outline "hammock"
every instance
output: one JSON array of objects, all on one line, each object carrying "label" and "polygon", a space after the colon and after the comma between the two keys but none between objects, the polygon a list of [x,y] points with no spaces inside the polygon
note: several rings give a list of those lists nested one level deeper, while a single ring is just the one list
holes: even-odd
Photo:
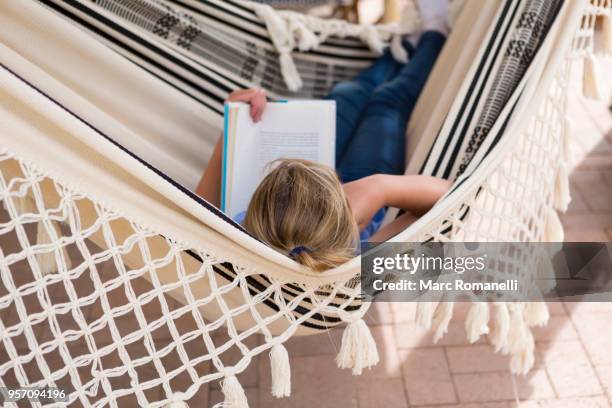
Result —
[{"label": "hammock", "polygon": [[[226,401],[236,407],[248,406],[237,377],[259,353],[270,352],[273,395],[280,397],[290,395],[290,364],[283,343],[295,335],[314,334],[347,322],[337,362],[357,375],[378,361],[376,346],[363,319],[369,305],[360,299],[359,258],[324,273],[314,273],[259,242],[213,206],[191,193],[220,129],[222,100],[232,88],[262,85],[274,95],[321,96],[334,82],[350,77],[373,60],[385,41],[393,42],[416,25],[414,21],[399,26],[359,27],[337,22],[324,22],[242,1],[189,0],[35,0],[0,3],[0,124],[0,198],[4,209],[0,214],[0,339],[7,353],[0,356],[0,387],[10,383],[25,386],[66,385],[69,404],[91,406],[122,405],[131,398],[141,406],[179,406],[194,397],[203,384],[221,379]],[[453,189],[427,214],[393,240],[400,241],[562,241],[562,231],[555,209],[564,210],[569,200],[566,168],[568,128],[564,114],[570,58],[586,57],[585,91],[593,96],[597,91],[592,39],[595,14],[610,19],[610,2],[519,0],[499,0],[487,2],[467,1],[409,124],[410,171],[456,179]],[[510,354],[513,372],[525,373],[533,365],[533,339],[528,326],[545,324],[548,314],[544,303],[512,303],[474,303],[465,323],[471,341],[488,332],[497,350]],[[437,303],[418,303],[417,322],[433,329],[437,340],[445,333],[452,314],[451,298]],[[491,273],[488,279],[503,280],[508,275]]]}]

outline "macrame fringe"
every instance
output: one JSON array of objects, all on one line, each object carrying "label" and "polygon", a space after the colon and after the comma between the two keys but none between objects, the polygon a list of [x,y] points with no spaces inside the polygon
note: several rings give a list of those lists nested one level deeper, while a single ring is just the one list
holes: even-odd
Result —
[{"label": "macrame fringe", "polygon": [[385,46],[385,44],[380,37],[379,33],[375,27],[370,25],[365,25],[360,35],[360,39],[374,52],[379,55],[383,53]]},{"label": "macrame fringe", "polygon": [[279,58],[280,62],[281,72],[282,74],[288,89],[294,92],[300,89],[303,83],[293,60],[293,59],[289,53],[285,52],[281,53]]},{"label": "macrame fringe", "polygon": [[382,26],[366,25],[354,25],[338,20],[324,20],[290,11],[278,11],[265,4],[254,4],[250,6],[265,23],[271,39],[279,55],[282,76],[289,90],[296,91],[302,87],[303,83],[290,53],[296,48],[303,52],[315,49],[330,36],[335,35],[341,38],[349,36],[357,37],[363,42],[374,52],[380,55],[387,45],[386,41],[391,40],[391,47],[392,55],[399,61],[406,62],[408,58],[406,52],[401,45],[402,36],[417,31],[420,26],[420,18],[414,1],[409,1],[402,11],[399,23]]},{"label": "macrame fringe", "polygon": [[390,48],[391,53],[395,60],[402,63],[408,62],[408,54],[402,43],[403,38],[405,34],[419,31],[422,23],[420,18],[420,14],[414,1],[410,0],[405,3],[401,11],[400,18],[398,22],[398,32],[393,37],[391,41]]},{"label": "macrame fringe", "polygon": [[507,343],[502,352],[510,354],[511,358],[510,364],[512,373],[525,375],[530,370],[534,363],[534,353],[535,345],[533,336],[525,320],[524,313],[525,305],[518,303],[509,305],[510,311],[510,324]]},{"label": "macrame fringe", "polygon": [[526,375],[533,366],[535,361],[535,344],[533,336],[530,330],[527,328],[525,344],[523,349],[516,353],[511,356],[510,364],[511,372],[518,375]]},{"label": "macrame fringe", "polygon": [[221,386],[222,392],[225,398],[223,402],[233,408],[248,408],[248,402],[244,390],[235,375],[229,375],[222,381]]},{"label": "macrame fringe", "polygon": [[540,327],[545,326],[548,322],[550,317],[549,313],[548,308],[545,302],[528,302],[525,306],[524,317],[526,324],[530,327]]},{"label": "macrame fringe", "polygon": [[189,406],[185,401],[186,398],[184,393],[178,392],[174,394],[173,394],[169,402],[163,407],[166,408],[189,408]]},{"label": "macrame fringe", "polygon": [[375,341],[367,325],[362,318],[348,324],[343,333],[341,347],[336,359],[338,367],[342,369],[351,368],[353,375],[360,375],[364,368],[369,368],[375,365],[379,362],[379,355]]},{"label": "macrame fringe", "polygon": [[489,330],[488,324],[489,318],[489,307],[487,303],[483,302],[476,302],[471,307],[466,318],[466,330],[469,343],[475,343],[479,339],[481,335],[488,334]]},{"label": "macrame fringe", "polygon": [[591,53],[584,59],[583,86],[583,95],[586,97],[598,100],[601,100],[602,96],[601,86],[600,79],[599,70],[595,56]]},{"label": "macrame fringe", "polygon": [[431,328],[435,306],[435,303],[431,302],[417,302],[416,307],[415,319],[417,327],[428,330]]},{"label": "macrame fringe", "polygon": [[489,334],[489,338],[496,352],[498,352],[507,346],[508,336],[510,325],[510,316],[507,305],[503,303],[496,303],[494,306],[493,319],[494,323],[493,328]]},{"label": "macrame fringe", "polygon": [[554,209],[550,208],[547,211],[545,230],[544,242],[564,242],[564,231],[561,222],[557,213]]},{"label": "macrame fringe", "polygon": [[452,302],[440,302],[437,307],[433,315],[432,324],[434,332],[433,338],[433,342],[436,343],[447,333],[449,324],[452,318],[453,313],[454,303]]},{"label": "macrame fringe", "polygon": [[291,393],[291,376],[289,356],[285,347],[281,344],[277,344],[272,347],[270,354],[271,363],[272,395],[277,398],[289,397]]},{"label": "macrame fringe", "polygon": [[408,54],[402,43],[402,35],[394,35],[391,42],[390,49],[392,55],[395,60],[402,63],[408,63]]},{"label": "macrame fringe", "polygon": [[603,16],[602,37],[602,47],[604,52],[608,55],[612,55],[612,14]]}]

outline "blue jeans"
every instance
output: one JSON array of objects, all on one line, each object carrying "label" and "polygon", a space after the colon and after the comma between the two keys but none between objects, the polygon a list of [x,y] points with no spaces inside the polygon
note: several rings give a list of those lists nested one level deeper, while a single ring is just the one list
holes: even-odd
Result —
[{"label": "blue jeans", "polygon": [[404,65],[396,62],[388,52],[376,61],[372,66],[361,73],[354,80],[337,84],[325,99],[336,100],[337,118],[336,167],[342,182],[352,181],[374,174],[403,174],[405,170],[406,126],[421,91],[445,41],[445,37],[438,32],[430,31],[423,34],[415,49],[407,42],[403,45],[411,56],[410,61]]}]

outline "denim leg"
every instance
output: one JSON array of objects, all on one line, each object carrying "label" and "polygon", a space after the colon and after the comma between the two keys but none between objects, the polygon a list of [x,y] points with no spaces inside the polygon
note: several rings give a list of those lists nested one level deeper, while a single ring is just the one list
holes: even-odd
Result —
[{"label": "denim leg", "polygon": [[388,51],[370,66],[351,81],[342,82],[335,85],[325,99],[336,101],[337,120],[336,129],[336,163],[338,163],[344,152],[362,116],[372,92],[381,84],[394,77],[401,67],[388,52]]},{"label": "denim leg", "polygon": [[382,173],[387,174],[403,174],[405,167],[406,126],[414,106],[441,49],[446,38],[438,32],[429,31],[423,34],[410,60],[392,80],[378,87],[372,94],[364,110],[364,114],[344,154],[336,164],[341,178],[345,182],[356,180],[374,174]]}]

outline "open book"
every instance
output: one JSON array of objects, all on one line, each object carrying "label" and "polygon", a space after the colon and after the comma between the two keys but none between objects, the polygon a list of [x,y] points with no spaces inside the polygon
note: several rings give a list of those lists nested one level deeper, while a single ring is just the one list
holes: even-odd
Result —
[{"label": "open book", "polygon": [[243,103],[229,103],[225,105],[221,209],[231,217],[246,210],[253,194],[269,168],[268,163],[280,158],[297,158],[315,161],[333,167],[335,163],[335,140],[336,118],[335,101],[289,101],[268,103],[261,120],[257,123],[253,122],[249,113],[250,105]]}]

